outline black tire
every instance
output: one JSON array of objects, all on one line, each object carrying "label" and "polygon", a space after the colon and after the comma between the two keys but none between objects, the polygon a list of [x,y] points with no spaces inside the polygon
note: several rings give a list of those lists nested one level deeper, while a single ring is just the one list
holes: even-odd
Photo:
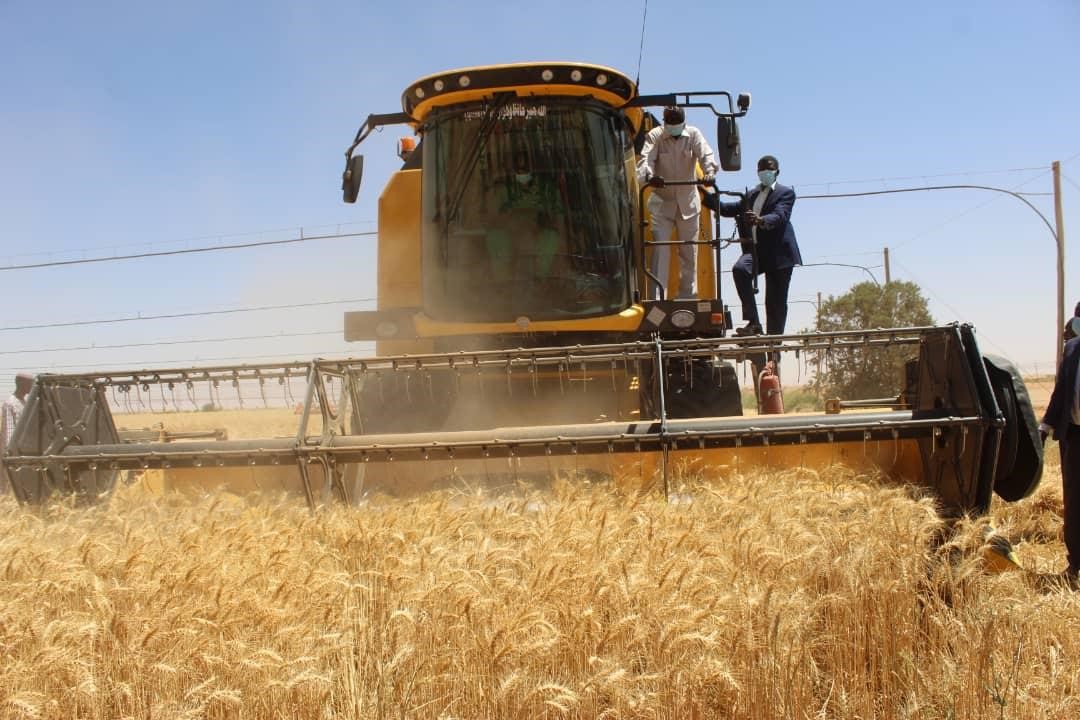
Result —
[{"label": "black tire", "polygon": [[1005,423],[994,480],[994,491],[1004,500],[1014,502],[1029,496],[1037,487],[1041,479],[1043,460],[1042,444],[1038,436],[1038,424],[1024,382],[1017,368],[1009,361],[994,355],[983,355],[984,363],[1000,410],[1005,419]]},{"label": "black tire", "polygon": [[707,359],[694,359],[688,364],[682,359],[674,358],[669,361],[666,376],[666,399],[669,418],[678,419],[736,416],[742,416],[742,397],[735,368],[729,363],[712,361]]}]

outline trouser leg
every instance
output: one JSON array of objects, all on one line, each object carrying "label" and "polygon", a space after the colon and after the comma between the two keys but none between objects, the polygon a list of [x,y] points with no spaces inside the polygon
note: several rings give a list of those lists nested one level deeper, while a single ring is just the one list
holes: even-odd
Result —
[{"label": "trouser leg", "polygon": [[679,252],[680,274],[678,298],[693,298],[697,296],[697,260],[698,246],[690,243],[700,237],[699,215],[695,214],[692,218],[685,219],[679,218],[676,222],[679,240],[684,242],[677,246]]},{"label": "trouser leg", "polygon": [[767,321],[766,334],[779,335],[784,333],[788,309],[788,295],[793,269],[788,268],[783,270],[776,270],[765,273],[766,290],[765,295],[766,321]]},{"label": "trouser leg", "polygon": [[[654,245],[652,249],[652,257],[650,265],[651,272],[664,286],[665,296],[670,296],[670,290],[667,286],[670,269],[670,257],[671,253],[669,245]],[[652,239],[656,242],[665,242],[670,241],[674,224],[674,220],[655,213],[652,217]],[[651,295],[653,299],[660,299],[660,289],[654,281],[650,281],[652,285]]]},{"label": "trouser leg", "polygon": [[559,238],[558,233],[554,230],[549,228],[545,228],[540,230],[537,242],[537,258],[536,262],[538,272],[541,278],[547,278],[550,274],[556,253]]},{"label": "trouser leg", "polygon": [[1073,571],[1080,571],[1080,426],[1070,425],[1065,437],[1060,439],[1061,467],[1064,503],[1064,540],[1066,547],[1069,568]]},{"label": "trouser leg", "polygon": [[742,316],[744,321],[760,325],[760,320],[756,304],[752,281],[753,275],[753,259],[751,253],[744,253],[732,267],[732,274],[737,293],[740,299],[742,307]]},{"label": "trouser leg", "polygon": [[502,230],[492,230],[487,233],[486,242],[493,279],[497,282],[507,282],[510,278],[510,269],[512,257],[512,249],[509,234]]}]

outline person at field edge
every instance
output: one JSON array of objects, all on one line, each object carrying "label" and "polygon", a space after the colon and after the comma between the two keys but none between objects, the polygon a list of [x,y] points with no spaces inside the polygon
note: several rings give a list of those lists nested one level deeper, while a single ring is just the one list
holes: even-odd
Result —
[{"label": "person at field edge", "polygon": [[777,158],[766,154],[757,163],[759,184],[739,201],[726,203],[719,200],[719,195],[712,193],[706,195],[706,206],[723,216],[736,218],[743,253],[732,267],[733,278],[741,303],[744,326],[734,330],[737,336],[761,335],[762,328],[753,290],[754,252],[757,260],[756,273],[765,275],[766,334],[784,334],[788,309],[788,294],[794,267],[803,263],[793,226],[790,219],[796,198],[793,188],[777,183],[780,168]]},{"label": "person at field edge", "polygon": [[[647,205],[650,216],[653,242],[671,242],[673,229],[678,235],[679,271],[679,298],[693,298],[697,296],[697,272],[696,265],[698,246],[691,243],[699,238],[700,199],[696,185],[667,186],[668,182],[696,182],[698,165],[703,173],[702,182],[711,184],[718,169],[711,147],[700,130],[685,123],[685,113],[681,107],[668,107],[663,112],[663,127],[655,127],[647,133],[637,171],[638,182],[650,185],[652,189]],[[669,274],[671,245],[653,245],[650,272],[663,283],[667,282]],[[654,299],[660,299],[660,287],[653,281],[651,295]]]},{"label": "person at field edge", "polygon": [[1069,319],[1066,323],[1063,332],[1063,337],[1065,342],[1080,335],[1080,326],[1077,326],[1074,321],[1078,318],[1080,318],[1080,302],[1078,302],[1074,311],[1074,317]]},{"label": "person at field edge", "polygon": [[[1039,427],[1042,443],[1052,433],[1059,444],[1061,467],[1063,499],[1064,540],[1067,553],[1067,567],[1062,576],[1072,589],[1077,589],[1080,578],[1080,383],[1080,337],[1074,337],[1065,343],[1062,360],[1057,372],[1055,383],[1047,408]],[[1072,334],[1080,336],[1080,317],[1075,317],[1070,321]]]},{"label": "person at field edge", "polygon": [[25,406],[25,399],[33,384],[33,376],[25,373],[18,373],[15,378],[15,389],[13,393],[0,407],[0,494],[7,493],[7,473],[3,468],[2,457],[6,452],[13,435],[18,420]]}]

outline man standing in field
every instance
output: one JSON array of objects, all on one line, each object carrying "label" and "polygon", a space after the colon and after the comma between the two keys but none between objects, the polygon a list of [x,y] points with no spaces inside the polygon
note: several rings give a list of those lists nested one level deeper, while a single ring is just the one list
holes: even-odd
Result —
[{"label": "man standing in field", "polygon": [[8,493],[7,473],[3,470],[2,456],[6,453],[18,420],[25,406],[25,399],[33,384],[33,376],[25,373],[18,373],[15,378],[15,392],[0,406],[0,494]]},{"label": "man standing in field", "polygon": [[[1043,443],[1051,432],[1059,444],[1064,506],[1064,541],[1066,546],[1068,565],[1062,576],[1067,585],[1077,590],[1080,573],[1080,385],[1080,337],[1072,337],[1065,345],[1061,364],[1058,369],[1055,383],[1048,406],[1039,428]],[[1071,322],[1073,333],[1080,334],[1080,317],[1074,317]]]}]

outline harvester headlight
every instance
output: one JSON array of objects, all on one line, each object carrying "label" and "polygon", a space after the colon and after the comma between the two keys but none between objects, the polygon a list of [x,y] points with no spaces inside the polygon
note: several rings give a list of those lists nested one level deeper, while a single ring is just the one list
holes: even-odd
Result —
[{"label": "harvester headlight", "polygon": [[608,82],[608,78],[606,74],[601,73],[597,75],[596,80],[597,85],[604,86]]},{"label": "harvester headlight", "polygon": [[414,92],[415,92],[416,97],[420,99],[424,98],[425,94],[423,89],[421,87],[417,87]]},{"label": "harvester headlight", "polygon": [[686,309],[678,309],[673,311],[670,317],[671,324],[677,328],[682,329],[686,329],[692,327],[696,318],[695,313]]},{"label": "harvester headlight", "polygon": [[394,337],[398,334],[399,330],[397,323],[389,320],[384,320],[377,323],[375,327],[375,335],[380,338],[390,338]]},{"label": "harvester headlight", "polygon": [[546,82],[550,82],[554,77],[553,71],[549,69],[544,69],[541,74],[542,79]]},{"label": "harvester headlight", "polygon": [[570,77],[572,81],[577,82],[581,81],[582,77],[582,74],[580,70],[575,69],[570,73]]},{"label": "harvester headlight", "polygon": [[465,88],[469,86],[471,81],[468,75],[460,76],[458,81],[460,87]]},{"label": "harvester headlight", "polygon": [[445,86],[444,81],[440,79],[434,80],[434,88],[437,92],[441,92]]}]

